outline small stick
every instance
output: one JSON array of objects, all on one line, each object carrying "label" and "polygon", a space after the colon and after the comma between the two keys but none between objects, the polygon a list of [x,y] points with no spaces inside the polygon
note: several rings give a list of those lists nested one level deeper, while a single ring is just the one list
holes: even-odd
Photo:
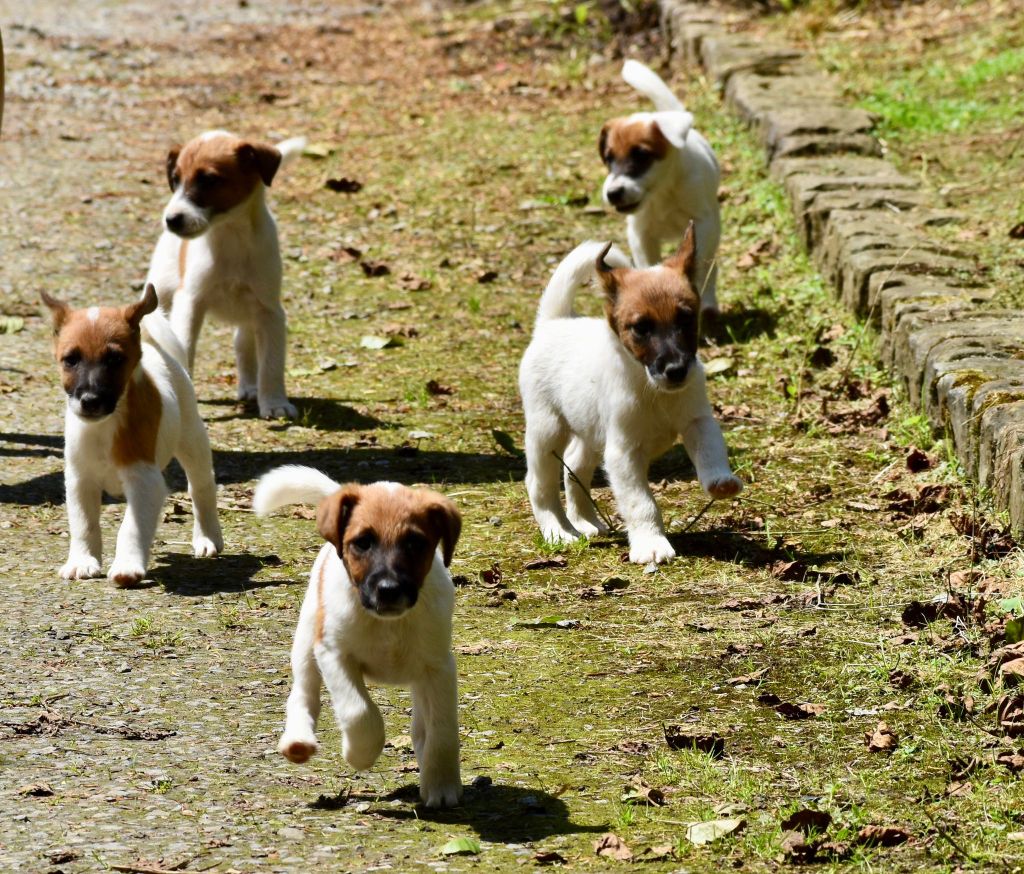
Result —
[{"label": "small stick", "polygon": [[687,532],[707,511],[714,504],[716,499],[712,498],[690,521],[678,534],[683,534]]},{"label": "small stick", "polygon": [[575,473],[558,453],[552,450],[552,453],[564,468],[570,477],[582,490],[600,518],[608,528],[610,532],[615,530],[615,526],[611,519],[606,515],[592,497],[588,487],[584,485]]}]

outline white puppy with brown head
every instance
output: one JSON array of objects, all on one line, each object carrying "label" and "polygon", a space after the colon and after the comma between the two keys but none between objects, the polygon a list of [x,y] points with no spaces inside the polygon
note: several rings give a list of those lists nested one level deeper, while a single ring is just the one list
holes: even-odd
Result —
[{"label": "white puppy with brown head", "polygon": [[454,589],[448,569],[461,529],[461,517],[454,503],[438,493],[387,482],[342,485],[308,467],[285,466],[262,476],[254,494],[254,508],[260,515],[290,503],[317,502],[317,527],[326,542],[314,563],[296,631],[291,658],[293,686],[287,702],[286,725],[278,747],[283,756],[296,763],[306,762],[318,749],[315,730],[320,708],[320,686],[326,684],[342,738],[342,751],[346,762],[358,771],[371,768],[384,748],[385,732],[382,717],[367,689],[367,681],[412,689],[412,740],[420,770],[420,797],[428,807],[456,805],[461,797],[456,667],[451,645]]},{"label": "white puppy with brown head", "polygon": [[215,556],[222,548],[211,453],[206,429],[200,417],[193,388],[184,366],[184,353],[165,320],[155,312],[158,300],[153,285],[147,285],[143,299],[129,306],[75,309],[44,292],[41,297],[52,313],[55,354],[67,400],[65,427],[66,493],[70,532],[69,558],[59,572],[66,580],[101,576],[102,547],[100,525],[102,492],[125,497],[127,505],[107,577],[120,586],[131,586],[144,579],[155,534],[167,492],[162,472],[172,457],[177,458],[186,473],[194,512],[193,547],[196,556]]},{"label": "white puppy with brown head", "polygon": [[[708,401],[703,368],[697,356],[699,298],[695,289],[695,235],[691,224],[677,252],[659,266],[632,270],[626,257],[606,243],[584,242],[558,266],[540,301],[534,334],[521,362],[519,380],[526,421],[527,486],[534,515],[546,541],[565,542],[606,531],[586,493],[597,465],[602,462],[629,536],[630,561],[644,564],[669,560],[675,555],[647,479],[650,460],[666,452],[680,436],[703,488],[712,498],[727,498],[740,493],[743,484],[730,470],[724,441]],[[574,317],[573,297],[597,274],[605,295],[606,319]],[[579,480],[565,474],[566,511],[559,500],[560,455]]]},{"label": "white puppy with brown head", "polygon": [[280,168],[300,154],[306,143],[302,137],[271,145],[242,139],[223,131],[208,131],[182,147],[171,148],[167,158],[167,178],[173,194],[162,216],[165,229],[154,251],[147,280],[155,285],[160,302],[187,354],[189,371],[193,369],[199,332],[207,314],[234,325],[239,401],[257,400],[261,417],[294,417],[297,411],[287,398],[284,381],[286,342],[286,318],[281,302],[282,269],[276,223],[267,206],[265,192]]},{"label": "white puppy with brown head", "polygon": [[693,117],[655,72],[635,60],[627,60],[621,73],[626,82],[654,102],[657,112],[641,112],[611,120],[603,126],[599,140],[599,152],[609,171],[602,188],[605,202],[627,216],[627,234],[634,261],[638,267],[650,267],[659,263],[664,242],[677,243],[691,221],[695,224],[697,243],[694,284],[702,300],[702,309],[710,315],[718,311],[716,255],[720,236],[720,216],[718,196],[720,173],[716,157],[706,139],[693,129]]}]

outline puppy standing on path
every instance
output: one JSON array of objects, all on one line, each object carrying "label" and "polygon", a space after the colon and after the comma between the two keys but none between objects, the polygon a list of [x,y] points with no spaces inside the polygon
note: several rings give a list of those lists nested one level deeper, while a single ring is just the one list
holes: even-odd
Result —
[{"label": "puppy standing on path", "polygon": [[55,357],[60,365],[67,402],[65,425],[66,491],[71,543],[68,560],[59,572],[65,580],[101,576],[102,549],[100,523],[102,492],[125,496],[127,504],[108,577],[118,585],[131,586],[144,579],[153,540],[167,492],[162,471],[174,456],[185,470],[194,512],[193,547],[196,557],[215,556],[222,548],[211,452],[205,427],[200,417],[192,385],[184,368],[184,353],[165,320],[154,312],[158,300],[153,285],[147,285],[143,299],[126,307],[75,309],[44,292],[40,295],[53,316]]},{"label": "puppy standing on path", "polygon": [[715,261],[720,235],[720,214],[718,198],[719,167],[709,143],[692,127],[694,119],[656,73],[637,61],[628,60],[621,71],[625,81],[654,102],[656,113],[642,112],[606,122],[600,134],[599,152],[609,171],[602,189],[605,201],[627,217],[627,234],[634,261],[638,267],[650,267],[660,263],[662,243],[678,241],[691,221],[695,224],[697,243],[694,285],[701,298],[703,312],[717,314],[717,268]]},{"label": "puppy standing on path", "polygon": [[428,807],[456,805],[463,791],[460,778],[456,667],[450,641],[455,590],[448,569],[461,529],[461,517],[454,503],[438,493],[387,482],[340,485],[315,469],[288,465],[264,475],[257,485],[252,506],[261,515],[292,502],[318,502],[317,527],[326,542],[314,563],[296,631],[291,658],[293,685],[287,704],[285,729],[277,748],[296,764],[307,761],[318,749],[315,730],[320,708],[321,680],[327,686],[343,742],[343,757],[356,770],[370,769],[381,753],[385,740],[383,719],[366,686],[366,680],[412,688],[412,740],[420,770],[420,797]]},{"label": "puppy standing on path", "polygon": [[[708,401],[703,367],[697,357],[698,296],[695,290],[695,238],[691,223],[677,252],[660,266],[640,270],[630,269],[624,256],[608,244],[589,242],[580,245],[559,265],[541,298],[534,334],[521,362],[519,379],[526,420],[527,487],[534,514],[545,540],[561,542],[607,530],[588,501],[587,492],[596,466],[602,461],[629,537],[630,561],[643,564],[666,561],[675,555],[647,480],[650,460],[666,452],[680,435],[703,488],[713,498],[728,498],[740,493],[743,484],[730,470],[725,443]],[[597,273],[605,294],[606,319],[573,317],[572,303],[576,292]],[[559,501],[559,463],[558,453],[583,485],[565,475],[567,513]]]},{"label": "puppy standing on path", "polygon": [[208,131],[182,147],[171,148],[167,160],[167,177],[173,195],[163,215],[165,229],[154,251],[147,280],[155,285],[161,304],[187,353],[189,372],[193,372],[197,339],[207,313],[236,326],[234,342],[238,375],[237,397],[242,401],[257,400],[260,416],[294,418],[297,412],[286,396],[284,377],[286,345],[286,317],[280,300],[282,269],[276,224],[266,204],[265,194],[279,168],[301,154],[306,142],[301,136],[273,145],[246,141],[223,131]]}]

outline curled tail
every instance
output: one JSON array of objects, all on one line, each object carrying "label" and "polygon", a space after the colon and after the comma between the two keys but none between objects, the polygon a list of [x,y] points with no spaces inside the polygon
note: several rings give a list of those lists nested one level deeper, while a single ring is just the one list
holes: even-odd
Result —
[{"label": "curled tail", "polygon": [[653,71],[643,64],[635,60],[627,60],[624,64],[622,71],[622,77],[625,82],[652,101],[656,110],[660,112],[671,111],[685,111],[683,104],[673,93],[662,79]]},{"label": "curled tail", "polygon": [[281,162],[280,167],[284,168],[302,154],[307,144],[307,138],[303,136],[297,136],[282,141],[275,144],[275,148],[281,153]]},{"label": "curled tail", "polygon": [[337,491],[342,486],[325,474],[310,467],[295,465],[285,465],[277,468],[262,476],[256,486],[253,498],[253,509],[259,515],[265,515],[282,506],[298,503],[317,503],[327,496]]},{"label": "curled tail", "polygon": [[166,318],[157,310],[146,315],[141,322],[142,339],[162,350],[172,358],[187,372],[189,367],[186,350],[174,332]]},{"label": "curled tail", "polygon": [[[596,241],[587,241],[578,246],[558,265],[541,297],[538,307],[537,323],[553,319],[570,317],[574,314],[572,304],[577,290],[588,284],[595,274],[597,259],[607,244]],[[630,267],[630,262],[618,248],[613,246],[604,260],[613,267]]]}]

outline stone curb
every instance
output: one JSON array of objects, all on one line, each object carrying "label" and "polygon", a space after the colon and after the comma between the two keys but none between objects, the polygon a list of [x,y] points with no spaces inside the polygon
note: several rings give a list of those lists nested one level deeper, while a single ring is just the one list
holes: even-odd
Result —
[{"label": "stone curb", "polygon": [[989,492],[997,510],[1008,510],[1014,534],[1024,533],[1024,311],[982,309],[994,292],[978,285],[975,262],[929,236],[929,228],[959,220],[955,213],[931,203],[916,180],[901,173],[885,160],[868,112],[842,104],[839,86],[799,49],[730,31],[728,13],[697,0],[661,0],[661,24],[674,64],[703,69],[723,92],[727,104],[755,129],[763,143],[772,176],[784,187],[793,209],[801,239],[823,275],[850,310],[880,327],[882,361],[904,381],[912,404],[919,405],[937,431],[949,433],[966,474]]}]

